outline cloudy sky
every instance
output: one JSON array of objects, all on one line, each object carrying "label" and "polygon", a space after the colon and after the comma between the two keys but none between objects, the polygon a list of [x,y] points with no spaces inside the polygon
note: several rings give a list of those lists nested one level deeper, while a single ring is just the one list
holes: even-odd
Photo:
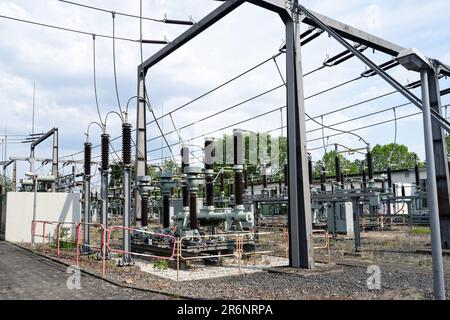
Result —
[{"label": "cloudy sky", "polygon": [[[45,132],[56,126],[60,132],[60,157],[69,156],[82,149],[88,123],[98,121],[93,84],[93,42],[91,36],[50,29],[0,18],[0,132],[17,139],[31,132],[33,83],[36,82],[36,132]],[[185,103],[277,53],[284,40],[284,27],[278,16],[250,4],[245,4],[220,22],[151,70],[147,79],[150,100],[157,116],[167,113]],[[302,1],[309,8],[406,47],[416,47],[428,56],[450,63],[450,29],[449,22],[450,2],[445,0],[422,1],[354,0],[337,1],[326,0]],[[166,133],[184,126],[281,85],[282,80],[273,61],[269,62],[220,90],[172,114],[173,124],[169,116],[160,123]],[[0,0],[0,15],[60,26],[98,34],[112,35],[112,14],[82,8],[55,0]],[[263,117],[235,126],[248,130],[264,132],[286,125],[285,109],[277,110],[285,106],[285,91],[280,88],[222,114],[180,131],[182,140],[203,135],[271,110],[275,111]],[[312,117],[390,92],[392,88],[377,77],[358,81],[306,100],[306,111]],[[345,122],[335,127],[348,130],[362,127],[394,118],[394,107],[405,104],[406,100],[397,93],[323,118],[325,125]],[[96,52],[98,97],[102,118],[110,111],[119,111],[114,84],[112,39],[96,38]],[[210,0],[144,0],[144,16],[160,19],[167,13],[168,18],[187,20],[191,16],[196,22],[221,3]],[[117,79],[120,102],[124,108],[129,98],[136,95],[136,72],[140,59],[139,45],[133,42],[116,40]],[[354,58],[340,65],[320,70],[305,78],[304,91],[307,97],[359,76],[366,67]],[[324,35],[302,48],[304,73],[319,68],[325,59],[344,50],[334,40]],[[324,153],[322,135],[326,143],[338,143],[351,147],[364,147],[363,143],[351,135],[332,136],[336,131],[321,130],[312,122],[308,122],[308,147],[315,150],[312,155],[316,161]],[[424,159],[422,124],[421,116],[414,116],[397,121],[397,142],[405,144]],[[144,21],[144,39],[171,40],[184,31],[186,27]],[[395,127],[393,123],[357,131],[371,145],[395,142]],[[120,12],[139,15],[139,1],[99,0],[77,2]],[[149,159],[155,164],[171,154],[159,138],[157,126],[153,123],[148,128]],[[139,19],[116,16],[116,37],[139,39]],[[29,146],[10,139],[6,156],[29,156]],[[418,75],[398,67],[388,72],[404,84],[418,80]],[[118,117],[112,116],[108,119],[107,130],[114,137],[121,131]],[[396,116],[400,118],[417,112],[416,108],[410,105],[395,108]],[[364,53],[379,64],[392,58],[381,53],[368,50]],[[37,148],[37,157],[50,158],[50,141]],[[162,46],[144,45],[144,59],[156,52]],[[99,143],[99,128],[91,127],[91,142]],[[130,122],[135,122],[136,104],[133,100],[129,108]],[[276,59],[283,75],[285,70],[284,55]],[[170,143],[176,143],[180,137],[174,133],[167,136]],[[231,128],[209,135],[216,137],[231,132]],[[449,88],[450,81],[441,79],[441,88]],[[50,167],[44,165],[38,172],[47,174]],[[381,110],[387,111],[375,116],[361,117]],[[19,175],[27,169],[23,163],[19,168]],[[115,149],[121,150],[120,140],[114,143]],[[450,103],[450,98],[444,97],[443,104]],[[67,159],[82,159],[79,154]],[[273,135],[286,134],[277,129]],[[178,153],[180,148],[174,145],[173,152]],[[203,144],[198,138],[192,144]]]}]

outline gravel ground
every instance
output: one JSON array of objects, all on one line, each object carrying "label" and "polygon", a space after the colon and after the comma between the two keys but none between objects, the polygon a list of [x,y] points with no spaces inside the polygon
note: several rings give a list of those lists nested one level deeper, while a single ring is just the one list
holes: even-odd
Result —
[{"label": "gravel ground", "polygon": [[[319,269],[318,272],[307,272],[283,268],[251,274],[239,275],[209,279],[178,282],[140,271],[139,266],[119,268],[110,260],[107,269],[107,278],[123,285],[160,291],[180,296],[204,299],[260,299],[264,300],[273,299],[300,299],[311,300],[324,299],[343,300],[347,299],[358,300],[377,299],[390,300],[397,299],[420,300],[433,298],[432,271],[431,255],[425,254],[416,254],[414,249],[427,247],[429,236],[412,236],[408,233],[389,233],[370,234],[363,234],[363,245],[364,251],[361,256],[353,256],[353,239],[333,241],[332,261],[338,264],[331,269],[333,271]],[[366,268],[371,265],[376,265],[380,267],[381,273],[381,290],[369,291],[366,283],[369,275]],[[99,275],[101,268],[99,262],[94,259],[83,258],[81,267]],[[450,256],[444,256],[447,294],[450,290]],[[322,251],[315,256],[317,260],[326,262],[327,258]],[[70,259],[66,263],[74,263]]]},{"label": "gravel ground", "polygon": [[[187,296],[202,299],[260,299],[264,300],[279,299],[302,299],[309,300],[326,299],[341,300],[350,299],[354,300],[381,299],[385,300],[402,299],[414,300],[425,299],[432,299],[432,280],[431,269],[426,266],[419,266],[413,270],[402,266],[389,264],[381,265],[381,290],[369,291],[366,282],[368,277],[367,270],[368,261],[362,263],[358,260],[359,266],[339,265],[334,267],[335,272],[320,271],[313,273],[293,271],[285,270],[265,271],[251,274],[183,282],[177,282],[162,278],[140,271],[138,267],[119,268],[109,265],[107,277],[113,281],[135,287],[157,290],[181,296]],[[85,261],[82,266],[96,273],[99,269],[95,262]],[[447,293],[450,289],[450,278],[447,277],[446,285]],[[345,264],[354,264],[354,260],[345,260]],[[444,261],[448,267],[450,262],[448,258]],[[446,274],[450,275],[447,268]]]}]

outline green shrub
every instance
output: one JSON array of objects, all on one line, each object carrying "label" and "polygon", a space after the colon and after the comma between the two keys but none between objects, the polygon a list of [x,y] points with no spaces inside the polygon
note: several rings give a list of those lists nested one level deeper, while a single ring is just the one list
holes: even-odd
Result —
[{"label": "green shrub", "polygon": [[164,271],[168,269],[168,261],[163,259],[155,261],[154,266],[152,266],[156,269],[161,270],[159,271]]}]

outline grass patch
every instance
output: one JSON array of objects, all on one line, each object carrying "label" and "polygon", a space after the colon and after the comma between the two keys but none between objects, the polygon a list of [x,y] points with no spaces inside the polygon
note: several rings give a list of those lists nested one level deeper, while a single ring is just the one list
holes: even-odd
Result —
[{"label": "grass patch", "polygon": [[412,229],[412,233],[415,235],[430,235],[431,233],[431,229],[428,227],[415,227]]}]

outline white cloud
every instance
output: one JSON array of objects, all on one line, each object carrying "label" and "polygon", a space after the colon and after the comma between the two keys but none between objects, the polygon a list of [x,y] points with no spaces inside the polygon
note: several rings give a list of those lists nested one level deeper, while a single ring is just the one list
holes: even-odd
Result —
[{"label": "white cloud", "polygon": [[[3,40],[0,44],[0,109],[11,133],[26,134],[30,132],[32,82],[37,82],[37,128],[44,131],[56,126],[60,128],[62,155],[81,150],[87,125],[98,118],[94,102],[92,71],[92,37],[38,27],[0,19],[0,35]],[[275,53],[285,37],[283,26],[278,16],[249,4],[245,4],[216,25],[176,52],[149,72],[147,83],[155,113],[160,115],[162,103],[165,111],[172,110]],[[319,1],[305,1],[305,5],[319,12],[402,45],[419,47],[428,55],[450,63],[450,33],[446,14],[450,8],[449,1],[437,0],[431,5],[418,1],[348,0],[335,5],[334,1],[323,0]],[[8,0],[0,2],[0,14],[103,34],[112,34],[112,20],[110,15],[72,6],[55,1]],[[176,126],[181,127],[282,83],[273,61],[263,67],[173,115]],[[306,106],[308,114],[316,115],[393,90],[376,76],[341,88],[307,101]],[[182,130],[183,138],[204,134],[285,104],[283,90],[271,94],[236,108],[218,117],[203,122],[195,127]],[[197,21],[221,3],[208,0],[169,1],[165,0],[145,0],[144,5],[146,16],[162,18],[166,12],[171,19],[186,19],[192,14]],[[112,68],[112,40],[97,38],[97,77],[100,106],[103,115],[111,109],[117,109]],[[136,69],[140,59],[139,45],[117,40],[117,74],[122,105],[136,93]],[[340,66],[323,70],[305,78],[305,96],[309,95],[358,76],[366,67],[353,58]],[[303,70],[307,72],[320,66],[327,54],[331,56],[344,50],[333,40],[323,35],[303,49]],[[369,103],[325,118],[326,123],[334,123],[402,103],[404,99],[397,95]],[[409,145],[423,157],[423,152],[420,148],[420,117],[405,121],[399,130],[401,142]],[[144,37],[151,39],[173,39],[187,28],[148,22],[144,22]],[[264,131],[282,126],[279,111],[256,120],[238,126],[253,131]],[[139,24],[137,20],[118,16],[116,20],[117,35],[134,39],[139,38]],[[392,125],[357,132],[372,143],[387,143],[392,141]],[[95,0],[91,5],[137,14],[139,10],[137,1]],[[338,127],[344,129],[359,127],[392,115],[384,114],[379,117],[369,118],[350,122]],[[389,72],[402,82],[417,80],[417,76],[398,68]],[[329,141],[360,147],[360,142],[351,136],[343,135]],[[26,146],[19,145],[10,147],[10,154],[23,156],[29,152]],[[386,62],[390,57],[367,50],[366,54],[378,63]],[[108,128],[113,136],[120,133],[120,128],[115,119]],[[156,52],[160,47],[145,45],[144,58]],[[149,129],[149,138],[160,135],[153,124]],[[130,106],[130,120],[135,121],[135,101]],[[170,118],[164,120],[165,131],[173,130]],[[281,70],[285,70],[284,55],[277,59]],[[177,134],[169,136],[171,142],[177,142]],[[160,146],[160,141],[148,145],[153,148]],[[442,87],[449,87],[448,81],[442,80]],[[313,154],[320,158],[322,150]],[[120,149],[120,140],[113,144]],[[47,152],[44,145],[42,155]]]}]

